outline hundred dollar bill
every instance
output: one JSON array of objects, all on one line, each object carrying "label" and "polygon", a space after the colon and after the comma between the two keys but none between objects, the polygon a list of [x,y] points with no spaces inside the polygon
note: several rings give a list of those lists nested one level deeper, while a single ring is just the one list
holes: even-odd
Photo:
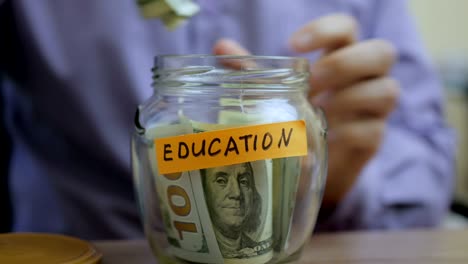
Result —
[{"label": "hundred dollar bill", "polygon": [[[150,148],[149,153],[152,163],[152,170],[155,176],[156,187],[160,202],[161,212],[168,241],[170,245],[169,253],[180,258],[191,262],[208,263],[230,263],[235,264],[266,263],[273,257],[272,242],[272,165],[271,160],[264,160],[207,169],[164,175],[158,175],[157,165],[154,148]],[[193,122],[187,125],[187,119],[181,118],[181,124],[160,126],[147,130],[147,139],[151,139],[185,134],[225,128],[230,125],[208,124]],[[181,223],[191,223],[191,226],[181,226]]]},{"label": "hundred dollar bill", "polygon": [[199,12],[200,8],[197,4],[190,0],[137,0],[138,5],[141,13],[143,17],[148,18],[160,18],[166,27],[170,29],[174,29],[178,26],[183,22],[194,15]]},{"label": "hundred dollar bill", "polygon": [[[262,160],[199,170],[202,178],[203,192],[216,238],[225,263],[240,264],[266,263],[273,257],[272,192],[273,181],[272,174],[272,160]],[[206,124],[192,121],[192,125],[195,132],[200,132],[212,130],[217,130],[233,126],[228,124],[230,119],[219,120],[220,124]],[[238,122],[235,126],[240,126]]]},{"label": "hundred dollar bill", "polygon": [[[177,257],[191,262],[206,263],[231,263],[235,264],[266,263],[273,258],[273,251],[283,252],[289,237],[300,170],[300,158],[270,159],[165,175],[159,175],[154,148],[150,148],[149,153],[164,224],[168,241],[170,245],[169,253]],[[190,120],[180,113],[180,124],[170,124],[147,129],[147,138],[151,140],[157,138],[209,131],[254,124],[294,119],[286,115],[274,115],[274,119],[261,113],[252,113],[248,114],[234,110],[230,111],[224,110],[219,112],[217,124],[202,123]],[[239,104],[240,102],[225,101],[220,104]],[[255,105],[245,101],[246,105]]]},{"label": "hundred dollar bill", "polygon": [[[223,263],[223,257],[219,248],[204,196],[201,176],[199,171],[187,171],[173,174],[161,175],[158,172],[158,166],[154,146],[151,146],[148,150],[149,159],[151,160],[151,169],[153,174],[166,236],[169,244],[168,254],[185,260],[190,262],[207,263]],[[147,139],[151,141],[158,138],[188,134],[193,133],[192,125],[182,120],[181,124],[171,124],[148,128],[145,135]]]},{"label": "hundred dollar bill", "polygon": [[[300,157],[289,157],[270,160],[272,163],[272,179],[273,184],[272,188],[274,194],[272,198],[273,222],[273,242],[274,250],[279,253],[283,253],[287,248],[290,237],[296,198],[299,182],[302,162]],[[233,106],[237,106],[242,109],[248,108],[252,105],[257,113],[243,113],[233,110],[224,110],[219,112],[219,122],[223,124],[238,124],[247,123],[251,124],[260,123],[270,123],[297,119],[297,113],[294,107],[290,106],[283,100],[271,101],[267,104],[263,106],[254,100],[242,100],[229,98],[231,99],[221,99],[220,104],[226,107]],[[280,254],[279,258],[283,257]]]}]

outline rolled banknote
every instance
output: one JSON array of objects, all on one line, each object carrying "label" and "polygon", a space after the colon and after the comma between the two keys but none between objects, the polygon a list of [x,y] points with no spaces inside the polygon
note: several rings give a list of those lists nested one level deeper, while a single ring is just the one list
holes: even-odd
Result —
[{"label": "rolled banknote", "polygon": [[[158,171],[158,166],[154,146],[148,147],[148,155],[150,160],[152,173],[154,178],[155,186],[158,197],[164,229],[169,247],[165,253],[190,262],[207,263],[223,263],[223,258],[220,251],[209,215],[208,210],[203,192],[202,180],[199,171],[186,171],[178,173],[165,175],[160,175]],[[174,124],[160,125],[146,129],[145,137],[149,140],[159,138],[182,135],[193,133],[192,125],[184,120],[179,124]]]},{"label": "rolled banknote", "polygon": [[[272,227],[272,160],[263,160],[199,170],[163,175],[158,174],[155,152],[152,147],[149,151],[149,156],[152,161],[152,169],[159,199],[162,218],[169,246],[168,253],[183,260],[200,263],[230,263],[235,264],[266,263],[273,258]],[[231,125],[209,124],[192,122],[187,126],[187,118],[181,118],[181,124],[166,125],[147,129],[147,137],[151,139],[172,136],[222,129]]]},{"label": "rolled banknote", "polygon": [[[230,263],[235,264],[268,263],[274,256],[275,251],[280,258],[286,247],[290,233],[296,194],[301,168],[301,160],[297,157],[261,160],[163,175],[158,174],[158,168],[154,148],[148,150],[160,204],[160,208],[166,236],[169,246],[167,253],[185,261],[201,263]],[[260,109],[254,100],[221,99],[219,104],[229,109],[220,111],[214,123],[197,122],[186,117],[183,111],[179,112],[180,123],[161,125],[147,129],[146,136],[148,140],[165,137],[219,130],[228,128],[296,119],[296,112],[285,105],[264,105],[265,109]]]},{"label": "rolled banknote", "polygon": [[[280,253],[278,257],[283,258],[282,254],[288,246],[288,241],[290,237],[296,198],[301,170],[301,165],[302,161],[300,157],[288,157],[269,160],[272,164],[272,189],[274,194],[272,198],[273,234],[273,245],[275,252]],[[233,110],[224,110],[219,112],[219,123],[229,125],[268,123],[297,119],[297,114],[294,108],[290,107],[286,102],[280,100],[263,106],[255,100],[241,100],[231,98],[227,99],[222,98],[219,103],[223,106],[238,106],[245,111],[251,106],[255,106],[251,113],[244,113]]]},{"label": "rolled banknote", "polygon": [[293,211],[295,206],[296,196],[299,181],[301,165],[300,166],[301,160],[299,157],[289,157],[287,158],[273,159],[273,176],[275,180],[274,182],[273,189],[275,194],[273,202],[274,226],[274,239],[275,243],[274,248],[276,252],[283,253],[287,247],[287,243],[290,236],[293,217]]},{"label": "rolled banknote", "polygon": [[178,26],[183,22],[194,15],[199,12],[200,8],[197,4],[190,0],[136,0],[140,11],[143,17],[148,18],[159,18],[164,24],[168,29],[174,29]]},{"label": "rolled banknote", "polygon": [[[272,202],[273,171],[271,159],[269,159],[200,170],[205,198],[213,227],[219,247],[224,259],[224,263],[241,263],[245,264],[256,263],[266,263],[273,257]],[[228,119],[220,120],[221,125],[207,124],[192,121],[192,126],[195,132],[201,132],[211,130],[217,130],[233,126]],[[235,126],[239,126],[238,122]]]}]

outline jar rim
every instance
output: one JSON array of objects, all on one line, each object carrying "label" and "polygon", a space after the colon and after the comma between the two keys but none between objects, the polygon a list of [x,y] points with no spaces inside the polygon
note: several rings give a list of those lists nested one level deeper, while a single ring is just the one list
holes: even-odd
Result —
[{"label": "jar rim", "polygon": [[234,89],[240,88],[245,89],[248,85],[250,88],[265,89],[287,89],[285,90],[303,89],[309,75],[309,61],[305,58],[297,57],[275,56],[237,55],[218,55],[204,54],[172,55],[168,54],[155,56],[153,71],[153,81],[152,85],[154,88],[185,87],[196,87],[200,90],[202,86],[211,89],[218,86],[225,88],[228,87]]},{"label": "jar rim", "polygon": [[280,56],[258,55],[225,55],[203,54],[162,54],[154,56],[154,60],[155,66],[159,60],[188,59],[222,59],[243,60],[266,61],[275,61],[290,62],[303,63],[307,64],[309,62],[306,58],[294,56]]}]

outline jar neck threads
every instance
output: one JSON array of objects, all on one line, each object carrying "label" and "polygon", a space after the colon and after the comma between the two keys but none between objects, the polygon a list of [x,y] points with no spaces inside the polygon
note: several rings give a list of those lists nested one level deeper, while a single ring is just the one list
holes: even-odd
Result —
[{"label": "jar neck threads", "polygon": [[196,88],[198,92],[211,90],[228,89],[267,90],[270,92],[279,91],[285,92],[295,90],[303,90],[307,87],[307,83],[309,75],[309,65],[307,60],[303,58],[277,57],[249,56],[225,56],[203,55],[192,55],[188,56],[157,56],[155,59],[155,65],[153,69],[153,81],[152,86],[158,91],[178,88],[185,89]]}]

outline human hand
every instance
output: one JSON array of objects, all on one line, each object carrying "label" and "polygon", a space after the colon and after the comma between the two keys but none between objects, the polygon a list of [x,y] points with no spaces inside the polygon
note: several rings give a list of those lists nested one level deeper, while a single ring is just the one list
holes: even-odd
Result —
[{"label": "human hand", "polygon": [[[395,60],[395,51],[392,45],[382,40],[370,40],[357,43],[357,24],[352,17],[341,15],[331,15],[313,21],[294,33],[290,40],[291,47],[298,52],[306,53],[318,50],[323,50],[323,56],[311,66],[310,84],[312,88],[309,94],[310,103],[323,108],[328,122],[328,139],[329,153],[328,174],[323,203],[324,208],[334,208],[344,197],[351,188],[367,163],[375,154],[379,147],[385,130],[386,120],[389,114],[394,108],[399,95],[399,83],[387,75]],[[248,55],[248,51],[236,43],[230,40],[219,40],[212,51],[217,55],[233,54],[240,55]]]},{"label": "human hand", "polygon": [[323,203],[324,208],[333,208],[341,201],[351,188],[367,163],[375,154],[380,146],[385,129],[387,117],[395,107],[400,92],[399,83],[388,75],[396,57],[395,50],[391,44],[383,40],[369,40],[361,42],[356,42],[358,29],[355,20],[351,17],[343,15],[330,15],[311,22],[292,35],[290,43],[295,51],[305,53],[319,50],[323,50],[323,56],[311,66],[310,90],[309,97],[312,104],[322,107],[326,115],[329,131],[328,136],[329,158],[328,174]]}]

